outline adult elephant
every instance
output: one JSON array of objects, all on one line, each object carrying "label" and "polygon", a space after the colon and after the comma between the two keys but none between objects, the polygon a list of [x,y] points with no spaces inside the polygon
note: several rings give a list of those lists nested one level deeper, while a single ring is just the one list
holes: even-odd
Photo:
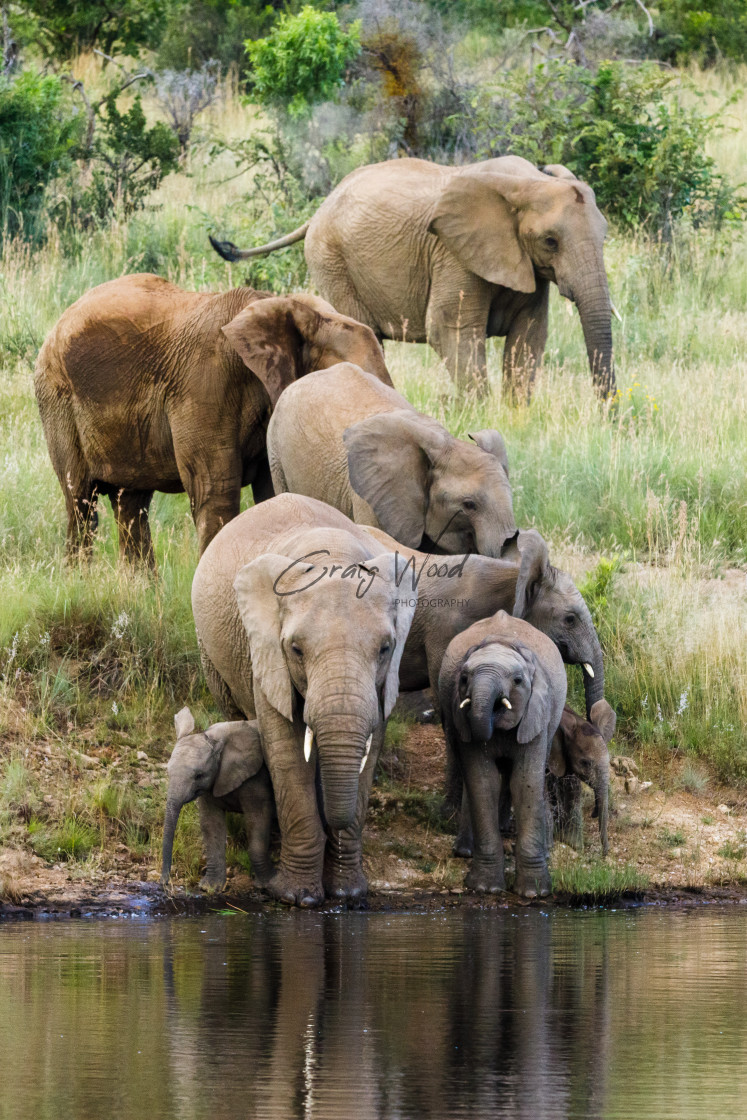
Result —
[{"label": "adult elephant", "polygon": [[[281,859],[267,887],[276,898],[303,906],[317,905],[326,894],[346,900],[362,896],[367,886],[361,863],[361,835],[373,774],[386,722],[399,692],[399,666],[415,608],[413,601],[402,601],[394,578],[395,558],[330,507],[286,493],[242,513],[219,532],[201,558],[193,580],[192,603],[202,662],[211,692],[229,718],[257,718],[264,756],[272,779],[281,836]],[[317,805],[317,763],[322,806]]]},{"label": "adult elephant", "polygon": [[64,313],[43,344],[36,364],[35,389],[50,455],[67,503],[67,551],[89,550],[95,528],[97,494],[110,496],[118,524],[121,551],[132,558],[153,559],[147,511],[154,491],[188,492],[201,553],[219,529],[239,512],[241,486],[252,484],[255,503],[273,495],[264,439],[271,409],[284,388],[299,376],[349,359],[391,386],[380,345],[370,328],[338,313],[325,301],[310,295],[278,296],[244,287],[221,293],[187,292],[152,274],[135,274],[94,287]]},{"label": "adult elephant", "polygon": [[263,254],[305,238],[305,252],[311,276],[321,293],[342,311],[371,326],[381,338],[432,343],[458,384],[487,388],[485,337],[505,336],[503,374],[509,390],[529,389],[546,344],[549,284],[556,283],[562,295],[576,303],[582,323],[593,381],[600,395],[611,395],[615,388],[611,326],[611,307],[603,256],[606,221],[598,209],[592,189],[559,164],[540,170],[523,158],[508,156],[460,167],[443,166],[417,159],[398,159],[360,168],[348,175],[328,197],[311,220],[286,237],[255,249],[239,250],[229,242],[211,242],[224,259],[237,260]]}]

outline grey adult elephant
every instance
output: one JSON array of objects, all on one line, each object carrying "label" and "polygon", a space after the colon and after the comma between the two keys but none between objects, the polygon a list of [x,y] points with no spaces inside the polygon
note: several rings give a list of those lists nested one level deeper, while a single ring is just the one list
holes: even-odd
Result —
[{"label": "grey adult elephant", "polygon": [[220,527],[239,513],[241,486],[252,484],[255,502],[273,496],[264,440],[271,407],[287,384],[311,371],[351,359],[391,386],[382,351],[371,329],[338,313],[323,300],[310,295],[278,296],[245,288],[219,293],[185,291],[150,273],[119,278],[92,289],[64,313],[43,344],[36,364],[35,391],[51,459],[66,501],[68,551],[89,550],[95,528],[97,495],[109,495],[118,524],[121,550],[130,557],[153,560],[147,511],[154,491],[187,492],[202,552]]},{"label": "grey adult elephant", "polygon": [[[395,558],[331,508],[286,493],[245,511],[221,529],[203,554],[193,580],[192,603],[202,663],[212,693],[228,718],[257,718],[263,753],[271,776],[281,834],[281,858],[267,888],[276,898],[303,906],[317,905],[326,893],[337,898],[358,898],[368,889],[361,865],[361,835],[373,774],[386,723],[399,691],[398,671],[415,607],[401,599],[394,578]],[[321,802],[317,803],[317,765]]]},{"label": "grey adult elephant", "polygon": [[525,621],[501,612],[470,627],[452,640],[444,656],[439,677],[439,696],[447,742],[460,761],[475,838],[473,862],[464,883],[478,893],[506,890],[499,817],[502,783],[508,780],[516,821],[516,893],[530,898],[550,894],[551,884],[547,865],[548,843],[545,801],[545,772],[552,741],[562,715],[567,689],[564,667],[555,644]]},{"label": "grey adult elephant", "polygon": [[579,308],[593,382],[603,396],[614,393],[611,307],[603,256],[606,221],[598,209],[592,189],[559,164],[540,170],[520,157],[506,156],[462,167],[443,166],[417,159],[398,159],[360,168],[348,175],[327,198],[311,220],[287,236],[269,244],[242,252],[229,242],[211,242],[224,259],[236,260],[266,253],[306,238],[305,251],[311,277],[321,293],[343,312],[369,325],[382,338],[432,343],[458,384],[487,387],[485,337],[506,337],[502,369],[508,389],[528,391],[546,344],[550,281]]},{"label": "grey adult elephant", "polygon": [[267,452],[275,491],[303,494],[328,503],[359,524],[379,526],[404,546],[434,548],[443,553],[474,552],[498,558],[507,539],[516,533],[505,443],[498,431],[488,429],[470,433],[470,441],[457,439],[435,420],[415,410],[402,395],[353,364],[343,363],[312,374],[287,388],[276,405],[267,431]]}]

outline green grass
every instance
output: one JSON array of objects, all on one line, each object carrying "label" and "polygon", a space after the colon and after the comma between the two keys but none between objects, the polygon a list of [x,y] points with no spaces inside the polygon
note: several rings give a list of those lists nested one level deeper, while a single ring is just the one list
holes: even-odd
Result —
[{"label": "green grass", "polygon": [[611,903],[625,894],[638,894],[648,887],[648,878],[631,865],[616,867],[604,862],[600,861],[589,865],[576,864],[552,872],[553,894],[563,896],[563,900],[573,904],[590,904],[595,905]]}]

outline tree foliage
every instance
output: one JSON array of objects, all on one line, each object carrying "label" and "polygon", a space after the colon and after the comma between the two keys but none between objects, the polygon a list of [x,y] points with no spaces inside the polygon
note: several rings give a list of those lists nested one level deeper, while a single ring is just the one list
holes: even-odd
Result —
[{"label": "tree foliage", "polygon": [[143,47],[152,47],[158,44],[166,22],[169,4],[163,0],[85,0],[85,4],[77,0],[27,0],[23,7],[36,18],[37,30],[34,37],[37,45],[48,57],[66,60],[80,51],[98,48],[109,54],[115,51],[135,56]]}]

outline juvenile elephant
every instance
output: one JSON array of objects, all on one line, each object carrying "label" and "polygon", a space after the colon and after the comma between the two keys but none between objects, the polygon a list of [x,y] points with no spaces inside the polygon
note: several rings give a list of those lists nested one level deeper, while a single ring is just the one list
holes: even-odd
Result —
[{"label": "juvenile elephant", "polygon": [[597,206],[593,190],[560,164],[539,169],[521,157],[505,156],[466,166],[443,166],[419,159],[395,159],[355,170],[336,187],[309,222],[273,243],[241,252],[229,242],[211,242],[224,259],[236,260],[263,254],[305,238],[305,253],[312,279],[321,293],[342,311],[373,327],[379,337],[417,342],[429,341],[446,363],[452,377],[463,385],[487,386],[485,337],[505,336],[503,371],[509,389],[516,378],[529,387],[546,345],[550,281],[578,307],[594,384],[601,395],[615,393],[610,300],[602,250],[607,224]]},{"label": "juvenile elephant", "polygon": [[67,540],[69,553],[89,549],[96,524],[96,496],[109,495],[118,524],[121,550],[128,556],[153,561],[147,510],[154,491],[188,492],[201,553],[221,526],[239,513],[241,486],[252,484],[255,503],[273,495],[264,441],[270,410],[284,388],[299,376],[344,360],[354,361],[391,386],[380,346],[370,328],[339,314],[325,301],[309,295],[283,296],[241,288],[221,293],[187,292],[150,273],[122,277],[90,290],[65,312],[44,342],[36,364],[35,391],[52,462],[64,494],[68,517]]},{"label": "juvenile elephant", "polygon": [[[415,607],[400,600],[394,577],[395,558],[330,507],[286,493],[242,513],[222,529],[204,552],[193,579],[192,603],[202,662],[211,691],[228,716],[256,717],[273,786],[281,835],[281,859],[267,887],[277,899],[312,907],[325,897],[357,899],[368,889],[361,865],[361,834],[375,765],[388,716],[397,698],[399,666]],[[317,804],[317,766],[322,804]]]},{"label": "juvenile elephant", "polygon": [[608,854],[608,821],[609,755],[608,746],[616,727],[616,715],[607,701],[603,698],[592,705],[589,720],[585,719],[567,706],[563,710],[560,723],[554,737],[548,763],[548,792],[556,830],[560,839],[575,848],[583,848],[583,820],[581,808],[581,782],[590,786],[595,796],[594,814],[598,819],[603,856]]},{"label": "juvenile elephant", "polygon": [[442,661],[438,689],[447,743],[459,760],[473,824],[475,844],[472,865],[464,882],[476,892],[498,892],[506,889],[499,817],[502,783],[508,780],[516,821],[516,863],[515,892],[529,898],[547,895],[551,891],[545,799],[545,772],[552,740],[561,718],[566,696],[565,670],[557,647],[544,635],[524,621],[500,611],[491,618],[474,624],[451,641]]},{"label": "juvenile elephant", "polygon": [[456,438],[433,419],[416,411],[402,395],[353,364],[346,363],[310,375],[287,389],[275,407],[267,432],[268,456],[275,493],[290,492],[308,495],[334,506],[357,523],[381,527],[397,541],[412,548],[436,548],[441,552],[477,552],[497,558],[507,538],[516,533],[505,443],[497,430],[471,432],[471,443]]},{"label": "juvenile elephant", "polygon": [[274,811],[272,789],[262,752],[259,730],[255,721],[235,721],[213,724],[203,732],[195,732],[195,722],[189,707],[183,707],[174,719],[177,741],[168,764],[168,789],[162,853],[162,884],[167,884],[170,875],[174,837],[181,808],[197,798],[203,843],[206,855],[206,872],[200,883],[201,889],[220,890],[226,883],[226,811],[243,812],[253,872],[258,883],[263,886],[269,879],[272,869],[269,853],[270,830]]}]

